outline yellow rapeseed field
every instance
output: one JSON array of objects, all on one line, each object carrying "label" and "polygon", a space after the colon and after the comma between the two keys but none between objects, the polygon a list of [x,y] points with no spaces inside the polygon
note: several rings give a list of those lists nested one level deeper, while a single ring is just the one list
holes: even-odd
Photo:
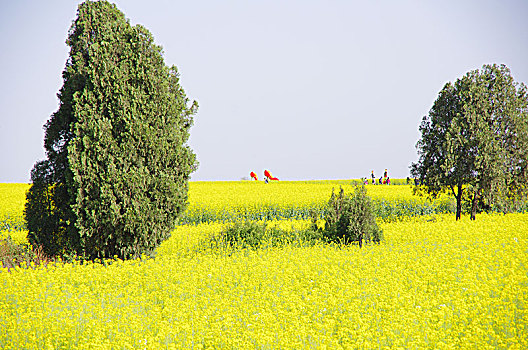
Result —
[{"label": "yellow rapeseed field", "polygon": [[8,217],[16,217],[22,215],[26,198],[25,199],[25,194],[28,189],[30,185],[26,184],[14,183],[0,183],[0,220],[4,219]]},{"label": "yellow rapeseed field", "polygon": [[[334,181],[284,181],[265,183],[261,181],[204,182],[190,182],[189,199],[190,207],[206,207],[222,209],[226,207],[226,203],[231,207],[273,205],[281,204],[283,205],[308,206],[327,201],[333,189],[338,191],[341,185],[348,193],[352,191],[352,181],[342,180]],[[371,197],[390,200],[397,199],[413,199],[411,186],[379,186],[369,185],[367,188]]]},{"label": "yellow rapeseed field", "polygon": [[[379,245],[341,247],[323,244],[307,247],[288,245],[278,248],[221,252],[213,250],[207,245],[210,236],[220,233],[226,224],[219,221],[195,225],[181,225],[174,230],[172,236],[159,247],[155,258],[130,261],[111,261],[104,263],[56,263],[11,269],[0,268],[0,349],[194,349],[215,348],[238,349],[269,348],[420,349],[425,348],[528,349],[528,214],[478,214],[476,222],[464,217],[456,223],[453,214],[409,217],[395,222],[379,221],[386,239]],[[348,184],[328,181],[299,183],[190,183],[190,209],[202,207],[214,210],[249,210],[265,204],[278,207],[315,206],[326,201],[332,189]],[[370,195],[387,201],[414,200],[409,186],[368,186]],[[22,214],[24,186],[19,204],[0,202],[0,213]],[[266,221],[285,229],[305,227],[310,223],[300,220]]]},{"label": "yellow rapeseed field", "polygon": [[106,267],[100,264],[60,264],[10,271],[0,269],[0,348],[76,349],[285,348],[354,348],[372,349],[395,348],[416,349],[427,348],[528,349],[528,214],[494,215],[480,214],[474,222],[465,217],[456,223],[453,216],[438,215],[382,224],[386,239],[381,245],[370,245],[363,248],[323,245],[239,251],[229,256],[191,249],[201,240],[221,229],[220,223],[178,227],[171,238],[161,246],[155,259],[115,262]]},{"label": "yellow rapeseed field", "polygon": [[[338,192],[341,186],[347,192],[352,192],[354,184],[352,180],[326,181],[284,181],[265,183],[261,181],[203,182],[191,182],[189,192],[189,206],[182,221],[195,222],[203,222],[244,218],[257,219],[282,218],[306,218],[311,210],[320,211],[322,207],[328,200],[332,191]],[[392,206],[397,205],[404,210],[413,210],[408,206],[425,205],[430,205],[426,198],[413,195],[412,187],[405,185],[397,186],[375,185],[367,185],[368,195],[377,201],[385,202]],[[448,206],[452,198],[443,196],[432,204]]]},{"label": "yellow rapeseed field", "polygon": [[[280,205],[301,207],[315,205],[328,201],[332,189],[338,191],[341,185],[348,193],[352,190],[353,180],[326,180],[324,181],[283,181],[266,184],[261,181],[219,181],[211,182],[197,181],[189,183],[189,210],[206,209],[217,211],[229,208],[272,206]],[[22,216],[25,202],[25,194],[30,185],[24,183],[16,184],[0,183],[0,219],[9,216],[13,217]],[[399,186],[367,185],[369,196],[378,199],[384,199],[388,201],[401,200],[412,200],[423,201],[424,198],[413,196],[411,186]]]},{"label": "yellow rapeseed field", "polygon": [[14,242],[18,244],[23,244],[27,243],[27,231],[23,229],[24,224],[22,219],[25,201],[25,193],[29,188],[29,184],[11,183],[0,183],[0,239],[8,235],[9,235]]},{"label": "yellow rapeseed field", "polygon": [[[282,181],[266,184],[262,181],[200,182],[190,182],[189,195],[189,205],[182,218],[182,222],[196,223],[237,220],[243,218],[262,220],[280,218],[305,218],[309,216],[311,210],[320,211],[323,205],[328,201],[332,190],[338,191],[341,186],[347,192],[353,191],[353,180],[328,180],[326,181]],[[23,212],[26,192],[29,188],[29,184],[0,184],[0,237],[8,234],[18,242],[23,242],[27,233],[20,228],[23,224]],[[404,185],[400,186],[367,185],[368,193],[374,200],[385,202],[390,206],[401,203],[400,210],[412,212],[415,205],[430,205],[426,198],[413,195],[411,186]],[[450,197],[443,197],[432,204],[444,204],[450,201]],[[10,226],[9,233],[3,226]]]}]

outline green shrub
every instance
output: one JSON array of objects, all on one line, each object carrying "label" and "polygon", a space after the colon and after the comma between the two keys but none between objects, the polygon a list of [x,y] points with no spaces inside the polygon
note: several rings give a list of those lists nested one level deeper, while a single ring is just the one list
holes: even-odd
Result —
[{"label": "green shrub", "polygon": [[[382,238],[382,230],[377,226],[372,200],[367,195],[367,189],[363,186],[356,186],[353,194],[345,194],[342,187],[337,195],[333,191],[328,203],[328,207],[325,217],[325,228],[321,230],[325,239],[330,242],[346,244],[355,243],[362,247],[363,242],[372,242],[379,243]],[[316,227],[314,218],[314,229]]]},{"label": "green shrub", "polygon": [[258,223],[249,221],[245,221],[240,223],[236,222],[232,224],[223,232],[223,236],[222,238],[227,246],[232,247],[247,248],[249,247],[254,248],[258,248],[261,244],[263,238],[265,234],[266,227],[266,223]]},{"label": "green shrub", "polygon": [[273,247],[278,247],[290,244],[301,246],[308,245],[312,245],[322,240],[322,236],[320,232],[310,229],[305,229],[301,230],[297,229],[285,230],[275,226],[268,227],[267,222],[243,221],[232,222],[220,235],[211,237],[212,247],[216,249],[220,248],[235,249],[244,249],[248,248],[255,249]]}]

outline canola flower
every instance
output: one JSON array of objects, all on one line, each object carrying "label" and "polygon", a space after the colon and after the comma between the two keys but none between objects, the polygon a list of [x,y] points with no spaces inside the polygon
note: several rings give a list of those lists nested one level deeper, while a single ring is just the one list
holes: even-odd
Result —
[{"label": "canola flower", "polygon": [[29,188],[29,184],[4,183],[0,183],[0,240],[9,237],[13,240],[14,243],[21,245],[27,244],[27,232],[25,229],[25,224],[22,217],[25,203],[25,193]]},{"label": "canola flower", "polygon": [[26,184],[16,183],[0,183],[0,219],[4,218],[9,216],[14,217],[22,215],[26,199],[25,196],[26,192],[29,188],[30,185]]},{"label": "canola flower", "polygon": [[[261,220],[286,219],[305,219],[309,217],[312,211],[324,216],[324,207],[330,196],[332,190],[339,191],[340,186],[347,192],[352,192],[357,182],[352,180],[327,180],[325,181],[282,181],[266,184],[262,182],[250,181],[216,182],[191,182],[189,192],[189,206],[181,219],[181,223],[195,223],[238,220],[242,219]],[[446,195],[432,202],[423,197],[413,196],[412,186],[391,186],[367,185],[368,195],[372,197],[376,205],[378,216],[388,219],[404,216],[411,216],[447,212],[453,209],[452,199]]]},{"label": "canola flower", "polygon": [[[181,224],[191,223],[195,224],[217,222],[226,222],[243,219],[258,220],[291,219],[306,219],[314,212],[324,216],[324,207],[328,200],[333,189],[337,191],[341,185],[346,192],[351,192],[357,181],[351,180],[327,180],[323,181],[282,181],[265,184],[261,181],[203,182],[189,182],[189,206],[180,219]],[[368,194],[375,202],[378,216],[388,220],[402,217],[447,212],[452,209],[452,199],[447,196],[430,203],[426,198],[413,195],[411,186],[393,186],[367,185]],[[0,237],[9,235],[18,242],[23,242],[27,233],[23,216],[26,192],[30,185],[26,184],[0,184]]]},{"label": "canola flower", "polygon": [[128,349],[279,348],[288,349],[311,348],[379,349],[390,348],[420,349],[425,348],[528,349],[528,214],[479,214],[475,222],[465,217],[457,223],[451,214],[380,223],[386,239],[379,245],[368,245],[363,248],[320,245],[309,247],[285,247],[256,250],[242,250],[230,255],[213,254],[206,250],[192,249],[202,240],[222,229],[222,224],[183,225],[160,247],[156,258],[131,261],[116,261],[106,266],[97,263],[77,264],[54,264],[30,268],[0,269],[0,347],[7,349]]}]

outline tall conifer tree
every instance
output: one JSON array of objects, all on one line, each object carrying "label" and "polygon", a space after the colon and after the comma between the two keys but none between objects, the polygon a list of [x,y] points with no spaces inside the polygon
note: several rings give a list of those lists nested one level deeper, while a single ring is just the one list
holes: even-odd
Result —
[{"label": "tall conifer tree", "polygon": [[45,125],[45,147],[47,158],[34,166],[31,176],[32,185],[28,193],[25,214],[32,244],[43,246],[45,252],[51,255],[70,253],[93,259],[113,257],[128,258],[150,253],[166,238],[177,223],[178,216],[186,208],[189,176],[197,167],[196,156],[187,145],[189,130],[198,107],[195,101],[190,103],[179,83],[177,68],[165,66],[161,47],[156,45],[150,32],[140,25],[133,26],[115,6],[105,1],[86,1],[80,5],[66,42],[71,49],[63,74],[64,83],[58,95],[60,102],[59,108]]}]

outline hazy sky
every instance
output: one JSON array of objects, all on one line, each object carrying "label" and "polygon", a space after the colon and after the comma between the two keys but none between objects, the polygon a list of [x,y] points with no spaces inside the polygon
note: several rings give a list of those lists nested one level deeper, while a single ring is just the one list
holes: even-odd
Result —
[{"label": "hazy sky", "polygon": [[[415,145],[419,137],[418,127],[422,117],[427,114],[443,85],[486,63],[504,63],[510,68],[515,81],[528,83],[528,0],[472,1],[285,1],[157,1],[122,0],[115,3],[133,25],[142,24],[153,33],[156,43],[163,47],[166,65],[177,65],[181,75],[181,83],[188,96],[201,104],[191,131],[190,143],[200,162],[199,170],[191,176],[193,180],[238,180],[254,170],[261,178],[265,168],[283,180],[344,179],[368,176],[373,169],[378,177],[386,167],[393,178],[407,177],[410,163],[417,160]],[[45,157],[43,146],[43,125],[58,108],[57,92],[62,85],[61,73],[69,56],[65,40],[80,1],[16,1],[0,0],[0,182],[28,182],[31,168],[36,161]]]}]

